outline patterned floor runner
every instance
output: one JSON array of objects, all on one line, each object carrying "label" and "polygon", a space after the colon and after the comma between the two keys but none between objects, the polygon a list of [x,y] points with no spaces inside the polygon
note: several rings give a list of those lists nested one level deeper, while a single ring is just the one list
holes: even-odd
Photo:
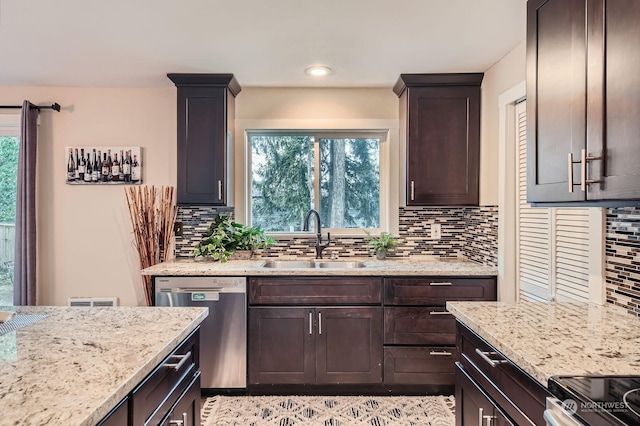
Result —
[{"label": "patterned floor runner", "polygon": [[454,410],[455,410],[454,398],[450,396],[425,396],[419,397],[397,396],[246,396],[239,397],[215,396],[207,399],[202,408],[202,426],[289,426],[312,425],[337,426],[358,426],[362,425],[375,426],[450,426],[455,424]]}]

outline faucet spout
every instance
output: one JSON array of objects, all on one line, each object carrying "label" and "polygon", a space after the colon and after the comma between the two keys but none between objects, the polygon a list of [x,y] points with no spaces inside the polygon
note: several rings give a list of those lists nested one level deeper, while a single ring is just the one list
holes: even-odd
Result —
[{"label": "faucet spout", "polygon": [[315,216],[316,242],[315,247],[316,255],[316,259],[322,259],[322,252],[324,248],[328,247],[331,241],[329,232],[327,235],[327,243],[323,245],[321,231],[322,227],[319,213],[314,209],[310,209],[305,215],[303,223],[303,231],[309,231],[309,220],[312,214]]}]

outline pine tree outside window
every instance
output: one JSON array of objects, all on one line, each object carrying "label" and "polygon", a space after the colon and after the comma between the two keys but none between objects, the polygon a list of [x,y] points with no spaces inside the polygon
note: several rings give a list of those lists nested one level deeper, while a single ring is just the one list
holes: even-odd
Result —
[{"label": "pine tree outside window", "polygon": [[303,215],[312,208],[320,212],[323,228],[345,231],[359,229],[376,230],[381,227],[381,193],[380,144],[385,140],[385,133],[369,131],[314,132],[304,131],[249,131],[248,135],[250,154],[250,218],[252,226],[259,226],[266,231],[280,233],[301,232]]}]

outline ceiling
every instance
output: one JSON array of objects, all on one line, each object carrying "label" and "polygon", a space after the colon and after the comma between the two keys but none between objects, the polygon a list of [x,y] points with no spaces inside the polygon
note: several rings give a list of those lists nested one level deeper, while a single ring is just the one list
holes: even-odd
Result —
[{"label": "ceiling", "polygon": [[[170,72],[199,73],[234,73],[242,87],[391,87],[401,73],[480,72],[488,69],[525,38],[526,0],[176,0],[0,0],[0,86],[164,87],[173,85],[165,75]],[[326,65],[335,70],[329,77],[319,78],[306,75],[303,69],[314,64]]]}]

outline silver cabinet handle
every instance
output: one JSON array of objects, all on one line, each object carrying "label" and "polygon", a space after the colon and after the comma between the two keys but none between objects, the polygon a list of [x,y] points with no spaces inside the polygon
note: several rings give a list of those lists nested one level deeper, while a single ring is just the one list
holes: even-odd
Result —
[{"label": "silver cabinet handle", "polygon": [[573,162],[573,155],[571,151],[569,154],[568,152],[568,178],[569,192],[573,193]]},{"label": "silver cabinet handle", "polygon": [[218,199],[221,200],[222,200],[222,181],[220,180],[218,180]]},{"label": "silver cabinet handle", "polygon": [[311,335],[313,334],[313,330],[312,325],[313,321],[312,317],[312,313],[310,310],[309,315],[309,335]]},{"label": "silver cabinet handle", "polygon": [[497,355],[497,352],[485,352],[481,351],[478,347],[477,349],[476,347],[475,352],[492,367],[496,367],[500,364],[506,363],[509,361],[505,360],[494,360],[490,358],[489,359],[489,355]]},{"label": "silver cabinet handle", "polygon": [[429,285],[432,286],[451,286],[454,284],[451,282],[430,282]]},{"label": "silver cabinet handle", "polygon": [[179,358],[179,362],[175,363],[171,363],[165,364],[163,365],[168,368],[172,368],[176,371],[180,370],[181,367],[190,359],[192,355],[192,351],[190,351],[183,355],[175,355],[171,357],[178,360]]},{"label": "silver cabinet handle", "polygon": [[415,183],[414,181],[410,181],[410,197],[412,201],[415,199]]},{"label": "silver cabinet handle", "polygon": [[188,419],[187,414],[188,413],[184,412],[182,414],[182,419],[180,420],[171,420],[170,419],[169,424],[179,426],[186,426],[188,423]]},{"label": "silver cabinet handle", "polygon": [[430,311],[429,314],[432,315],[453,315],[450,312],[446,311]]},{"label": "silver cabinet handle", "polygon": [[478,425],[481,426],[483,426],[483,408],[479,407],[478,410],[478,417],[479,421]]},{"label": "silver cabinet handle", "polygon": [[321,335],[322,333],[322,315],[320,311],[318,314],[318,327],[319,333],[317,334]]},{"label": "silver cabinet handle", "polygon": [[493,420],[497,419],[496,418],[495,416],[490,416],[486,415],[482,417],[483,420],[487,420],[486,425],[487,426],[491,426]]},{"label": "silver cabinet handle", "polygon": [[451,356],[452,354],[452,352],[446,351],[430,351],[429,355],[434,356]]},{"label": "silver cabinet handle", "polygon": [[582,149],[581,152],[581,189],[583,192],[586,191],[586,185],[593,183],[601,183],[603,180],[588,180],[586,174],[586,167],[587,161],[600,160],[604,158],[601,156],[587,156],[586,149]]}]

